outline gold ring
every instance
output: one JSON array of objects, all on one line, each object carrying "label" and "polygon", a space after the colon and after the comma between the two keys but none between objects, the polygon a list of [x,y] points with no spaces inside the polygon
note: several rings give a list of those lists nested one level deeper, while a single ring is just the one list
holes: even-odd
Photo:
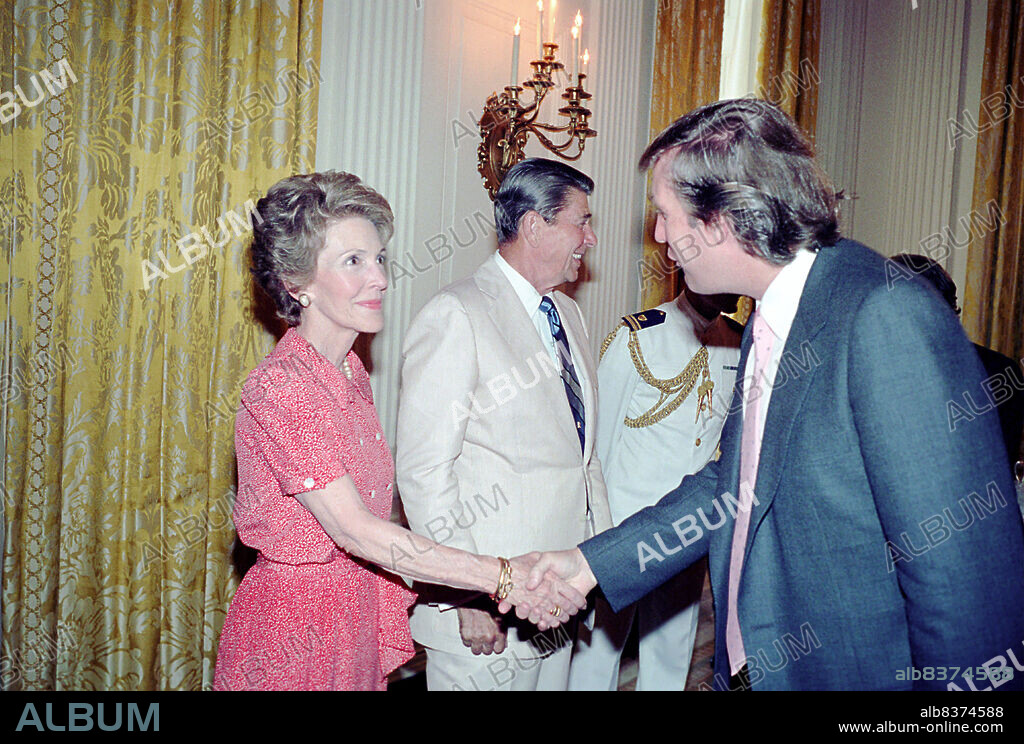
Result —
[{"label": "gold ring", "polygon": [[561,608],[557,606],[553,610],[549,610],[549,613],[555,617],[556,617],[560,616],[561,612]]}]

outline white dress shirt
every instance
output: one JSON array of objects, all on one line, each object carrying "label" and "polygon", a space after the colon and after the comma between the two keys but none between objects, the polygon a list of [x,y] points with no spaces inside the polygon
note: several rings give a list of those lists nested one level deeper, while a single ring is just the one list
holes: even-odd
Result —
[{"label": "white dress shirt", "polygon": [[[771,354],[761,387],[761,402],[757,424],[761,440],[774,383],[791,327],[795,317],[806,281],[818,253],[802,248],[790,263],[786,264],[769,285],[756,307],[775,336]],[[743,372],[744,388],[744,415],[747,408],[749,393],[752,388],[750,378],[753,373],[752,354],[748,354]]]}]

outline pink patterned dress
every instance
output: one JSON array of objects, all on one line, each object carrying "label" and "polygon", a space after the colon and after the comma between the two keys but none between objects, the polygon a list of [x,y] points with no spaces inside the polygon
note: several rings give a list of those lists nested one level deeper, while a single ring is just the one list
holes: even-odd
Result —
[{"label": "pink patterned dress", "polygon": [[239,490],[233,515],[240,541],[260,551],[257,562],[245,575],[232,601],[221,634],[213,686],[219,690],[384,690],[388,674],[414,655],[407,611],[415,597],[397,577],[341,551],[312,515],[292,495],[319,489],[347,474],[351,477],[370,512],[383,519],[390,517],[395,467],[374,408],[368,375],[353,351],[347,356],[354,378],[350,381],[295,330],[290,328],[267,358],[250,374],[244,386],[236,422],[236,448]]}]

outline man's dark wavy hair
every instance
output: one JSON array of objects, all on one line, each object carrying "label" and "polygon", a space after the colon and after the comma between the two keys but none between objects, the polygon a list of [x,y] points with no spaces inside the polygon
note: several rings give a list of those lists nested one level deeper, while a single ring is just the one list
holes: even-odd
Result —
[{"label": "man's dark wavy hair", "polygon": [[552,222],[566,203],[570,189],[575,188],[587,195],[593,193],[594,181],[578,170],[562,162],[541,158],[529,158],[513,166],[507,173],[494,198],[494,212],[498,244],[503,245],[517,238],[521,218],[530,210],[537,211],[546,222]]},{"label": "man's dark wavy hair", "polygon": [[657,136],[640,158],[640,169],[649,170],[661,156],[672,157],[670,172],[678,198],[688,212],[705,224],[720,215],[729,219],[735,235],[750,253],[776,264],[787,264],[800,247],[815,250],[822,245],[833,245],[839,240],[838,205],[841,196],[815,161],[813,147],[798,125],[776,106],[759,99],[747,98],[713,102],[679,118]]}]

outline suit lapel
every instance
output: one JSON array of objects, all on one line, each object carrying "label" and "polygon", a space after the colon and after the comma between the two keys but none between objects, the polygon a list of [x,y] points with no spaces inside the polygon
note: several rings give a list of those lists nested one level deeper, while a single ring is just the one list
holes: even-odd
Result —
[{"label": "suit lapel", "polygon": [[501,270],[492,255],[478,270],[475,275],[477,284],[483,292],[492,299],[487,312],[509,348],[513,350],[516,357],[523,356],[524,359],[540,352],[546,352],[535,327],[514,289]]},{"label": "suit lapel", "polygon": [[[493,255],[474,273],[474,278],[481,291],[491,299],[488,314],[504,339],[517,364],[525,364],[527,360],[542,354],[546,360],[550,360],[550,355],[539,335],[537,329],[511,284],[496,263]],[[548,399],[548,409],[567,438],[571,438],[578,452],[578,439],[572,413],[569,407],[558,365],[553,375],[542,374],[541,381],[538,386]]]},{"label": "suit lapel", "polygon": [[821,359],[826,351],[815,349],[811,343],[823,326],[828,315],[829,300],[836,281],[834,274],[835,249],[826,247],[821,250],[808,276],[780,361],[765,420],[756,484],[754,492],[759,502],[753,509],[745,548],[748,554],[757,530],[776,496],[783,469],[792,458],[789,454],[789,446],[793,425],[800,413],[818,365],[805,370],[793,363],[799,359],[802,366],[809,356]]}]

